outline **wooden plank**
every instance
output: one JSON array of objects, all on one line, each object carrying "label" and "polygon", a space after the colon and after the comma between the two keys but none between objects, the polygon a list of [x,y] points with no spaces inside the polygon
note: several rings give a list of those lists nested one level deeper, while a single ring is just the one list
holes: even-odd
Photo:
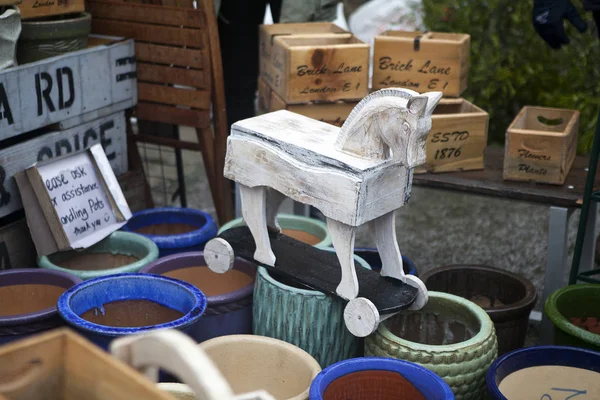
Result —
[{"label": "wooden plank", "polygon": [[138,83],[138,92],[139,100],[173,105],[185,106],[193,108],[206,110],[210,108],[211,101],[210,96],[210,92],[200,90],[176,88],[163,85],[144,83]]},{"label": "wooden plank", "polygon": [[208,88],[210,84],[210,71],[205,71],[194,69],[190,69],[157,65],[142,63],[138,63],[137,68],[137,77],[140,82],[167,83],[177,85],[189,86],[201,89]]},{"label": "wooden plank", "polygon": [[92,32],[101,34],[121,36],[128,38],[132,38],[138,41],[180,46],[184,46],[194,48],[205,48],[205,39],[201,31],[196,29],[169,27],[139,23],[116,21],[100,18],[92,19]]},{"label": "wooden plank", "polygon": [[201,28],[205,26],[201,13],[196,10],[183,8],[154,5],[92,0],[87,0],[87,10],[95,18],[103,18],[111,20],[138,22],[150,24],[166,25],[178,27],[184,27]]},{"label": "wooden plank", "polygon": [[162,122],[170,124],[188,126],[198,128],[205,128],[209,126],[210,122],[210,116],[208,110],[192,110],[165,105],[141,102],[136,106],[136,115],[139,119],[158,122]]},{"label": "wooden plank", "polygon": [[127,171],[127,153],[125,117],[123,111],[92,122],[66,130],[51,132],[31,140],[0,150],[0,218],[22,208],[21,201],[16,183],[12,176],[16,173],[23,170],[40,161],[83,150],[98,142],[102,144],[113,170],[117,176]]},{"label": "wooden plank", "polygon": [[77,13],[85,12],[85,4],[84,0],[70,0],[66,1],[56,0],[23,0],[18,6],[21,13],[21,19],[24,20],[35,18]]},{"label": "wooden plank", "polygon": [[137,83],[135,78],[136,64],[130,60],[134,55],[134,43],[131,39],[106,46],[101,46],[70,53],[60,57],[45,60],[0,72],[0,141],[68,119],[128,100],[137,101]]},{"label": "wooden plank", "polygon": [[208,68],[207,62],[208,56],[204,50],[186,49],[178,47],[167,46],[163,46],[155,44],[135,42],[135,52],[137,61],[179,66],[200,69]]},{"label": "wooden plank", "polygon": [[15,268],[33,268],[37,266],[36,261],[36,252],[34,244],[31,238],[27,224],[25,219],[21,219],[17,221],[0,228],[0,271]]}]

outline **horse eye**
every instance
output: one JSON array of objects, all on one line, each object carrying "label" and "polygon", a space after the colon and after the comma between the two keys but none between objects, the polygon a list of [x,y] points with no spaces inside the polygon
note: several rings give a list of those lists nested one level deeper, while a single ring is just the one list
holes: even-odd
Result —
[{"label": "horse eye", "polygon": [[410,124],[409,124],[405,122],[404,122],[402,126],[402,130],[406,132],[410,132]]}]

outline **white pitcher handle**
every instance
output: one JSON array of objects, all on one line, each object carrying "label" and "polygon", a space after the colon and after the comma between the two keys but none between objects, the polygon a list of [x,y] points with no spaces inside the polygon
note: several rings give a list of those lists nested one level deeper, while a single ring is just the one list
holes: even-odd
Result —
[{"label": "white pitcher handle", "polygon": [[258,392],[251,394],[235,395],[228,383],[209,357],[197,345],[191,338],[176,330],[164,329],[115,339],[111,342],[110,351],[113,356],[140,371],[154,382],[158,382],[158,370],[163,369],[176,376],[193,390],[198,400],[275,400],[265,392]]}]

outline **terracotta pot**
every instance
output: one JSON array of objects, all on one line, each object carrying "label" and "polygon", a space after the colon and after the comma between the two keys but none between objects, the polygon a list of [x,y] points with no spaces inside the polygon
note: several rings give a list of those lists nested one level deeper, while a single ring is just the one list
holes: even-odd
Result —
[{"label": "terracotta pot", "polygon": [[308,399],[310,384],[321,370],[320,366],[314,358],[304,351],[293,345],[276,339],[261,336],[247,335],[232,335],[216,338],[199,344],[200,348],[206,352],[231,386],[234,393],[245,393],[263,389],[279,400],[304,400]]},{"label": "terracotta pot", "polygon": [[202,252],[191,252],[176,254],[161,258],[145,267],[140,272],[164,275],[185,281],[200,289],[207,297],[207,307],[202,320],[202,324],[196,325],[197,329],[190,333],[193,338],[199,342],[223,335],[240,334],[252,334],[252,300],[257,266],[239,258],[235,260],[234,269],[224,274],[213,273],[207,266]]},{"label": "terracotta pot", "polygon": [[[548,298],[545,305],[545,312],[554,325],[554,344],[581,347],[597,351],[600,351],[600,334],[594,332],[600,332],[600,297],[600,284],[579,284],[565,287],[551,294]],[[589,317],[595,318],[596,326],[593,331],[584,328],[584,318]],[[571,318],[578,318],[572,321]],[[573,323],[577,321],[577,325]]]},{"label": "terracotta pot", "polygon": [[313,381],[310,391],[310,400],[343,400],[347,399],[360,400],[395,400],[399,399],[414,400],[451,400],[455,398],[449,386],[436,374],[416,364],[405,361],[387,358],[371,357],[364,357],[339,362],[323,370]]},{"label": "terracotta pot", "polygon": [[[259,267],[255,285],[253,326],[255,334],[276,338],[295,345],[308,352],[324,367],[328,366],[336,362],[361,355],[361,341],[350,333],[346,328],[343,317],[345,302],[317,291],[306,289],[277,277],[262,267]],[[355,256],[356,263],[365,268],[370,268],[366,262],[359,257]],[[327,251],[334,251],[329,247]]]},{"label": "terracotta pot", "polygon": [[84,280],[114,274],[136,272],[151,262],[155,261],[158,256],[158,249],[155,243],[141,235],[116,231],[103,240],[87,249],[80,251],[65,251],[46,256],[39,257],[37,262],[39,267],[71,273]]},{"label": "terracotta pot", "polygon": [[21,31],[21,21],[19,8],[15,6],[7,6],[9,7],[0,6],[0,70],[8,69],[17,65],[16,58],[17,41]]},{"label": "terracotta pot", "polygon": [[535,305],[537,297],[534,285],[527,279],[510,272],[482,265],[447,265],[428,271],[422,275],[422,279],[429,290],[451,293],[470,300],[484,308],[494,323],[498,342],[498,354],[501,355],[507,352],[523,347],[527,333],[530,312]]},{"label": "terracotta pot", "polygon": [[160,257],[183,252],[202,251],[207,241],[216,236],[217,226],[211,215],[202,211],[188,208],[165,207],[144,210],[134,213],[132,217],[122,229],[124,231],[134,232],[142,235],[154,241],[159,249]]},{"label": "terracotta pot", "polygon": [[136,273],[112,275],[85,281],[67,290],[58,300],[58,312],[65,322],[105,350],[114,338],[157,329],[168,328],[176,329],[188,334],[195,328],[206,308],[206,298],[202,292],[186,282],[158,275]]},{"label": "terracotta pot", "polygon": [[[332,245],[332,241],[327,229],[326,224],[319,220],[300,216],[285,214],[278,214],[277,219],[279,224],[282,229],[284,234],[309,244],[321,247],[328,247]],[[238,218],[227,223],[219,229],[219,234],[229,229],[245,225],[243,218]]]},{"label": "terracotta pot", "polygon": [[[382,261],[378,251],[376,248],[355,248],[354,254],[360,257],[366,261],[370,266],[372,270],[380,271],[382,267]],[[418,276],[417,269],[415,265],[411,260],[404,256],[402,256],[404,273],[416,276]]]},{"label": "terracotta pot", "polygon": [[0,344],[23,338],[28,335],[51,329],[63,325],[63,321],[58,314],[56,304],[61,294],[67,289],[81,282],[79,278],[63,272],[44,270],[33,268],[31,269],[13,269],[0,272]]},{"label": "terracotta pot", "polygon": [[79,14],[63,16],[58,16],[32,20],[22,21],[22,30],[17,49],[17,59],[20,64],[26,64],[62,54],[87,48],[88,42],[88,36],[91,31],[91,14],[83,12]]},{"label": "terracotta pot", "polygon": [[490,318],[481,307],[460,297],[445,293],[429,291],[429,301],[423,309],[416,311],[406,311],[396,315],[380,324],[377,332],[365,339],[365,355],[391,357],[417,363],[434,372],[444,379],[452,389],[457,399],[481,399],[485,392],[485,372],[497,355],[497,342],[494,326]]},{"label": "terracotta pot", "polygon": [[[509,400],[500,391],[499,386],[504,379],[513,373],[527,368],[545,366],[561,366],[578,368],[598,372],[600,364],[600,353],[573,347],[551,346],[535,346],[513,351],[497,359],[487,371],[486,380],[488,391],[490,398],[496,400]],[[580,398],[578,394],[561,390],[539,391],[537,397],[533,386],[538,382],[529,380],[521,383],[519,390],[525,398],[539,399],[543,400]],[[581,381],[567,378],[567,386],[581,389]],[[583,394],[582,399],[600,399],[600,392]],[[556,382],[558,387],[564,389],[560,383]],[[554,385],[547,388],[551,390]],[[534,392],[526,393],[533,390]]]}]

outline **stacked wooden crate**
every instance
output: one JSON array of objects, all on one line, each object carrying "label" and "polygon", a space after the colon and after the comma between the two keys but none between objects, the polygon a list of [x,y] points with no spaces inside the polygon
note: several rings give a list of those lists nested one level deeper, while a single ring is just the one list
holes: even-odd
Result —
[{"label": "stacked wooden crate", "polygon": [[128,160],[125,110],[134,106],[137,101],[136,69],[133,41],[107,37],[90,40],[91,48],[5,70],[0,72],[0,269],[30,267],[35,260],[35,253],[25,221],[20,219],[22,206],[18,189],[13,176],[37,162],[84,150],[97,143],[101,144],[116,175],[120,177],[120,182],[126,182],[135,173],[128,173]]},{"label": "stacked wooden crate", "polygon": [[376,90],[388,87],[401,87],[411,89],[421,93],[429,91],[441,91],[444,95],[432,117],[432,125],[427,144],[427,161],[421,172],[442,172],[483,169],[489,118],[488,114],[475,105],[460,97],[467,87],[469,66],[470,36],[465,34],[422,32],[387,31],[375,38],[374,48],[372,89]]},{"label": "stacked wooden crate", "polygon": [[258,113],[285,109],[340,126],[352,109],[368,92],[369,46],[342,29],[331,23],[299,23],[295,24],[284,24],[264,25],[260,27],[260,67]]}]

